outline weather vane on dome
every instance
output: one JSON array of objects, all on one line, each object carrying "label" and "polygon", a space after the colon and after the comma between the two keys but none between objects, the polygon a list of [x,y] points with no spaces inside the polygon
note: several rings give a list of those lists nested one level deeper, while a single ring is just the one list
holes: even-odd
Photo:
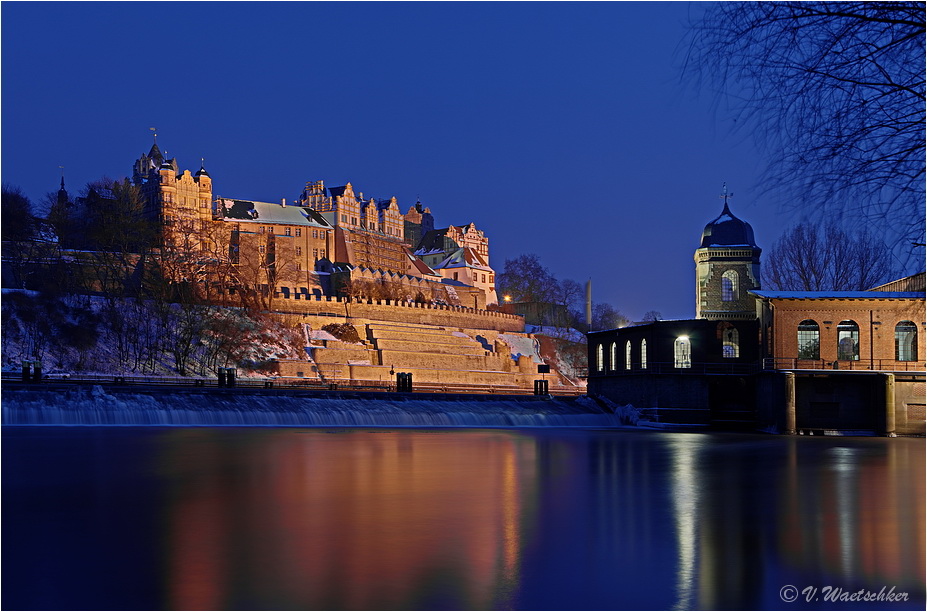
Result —
[{"label": "weather vane on dome", "polygon": [[720,198],[724,200],[725,206],[727,206],[729,198],[735,195],[732,193],[728,193],[726,182],[723,182],[722,191]]}]

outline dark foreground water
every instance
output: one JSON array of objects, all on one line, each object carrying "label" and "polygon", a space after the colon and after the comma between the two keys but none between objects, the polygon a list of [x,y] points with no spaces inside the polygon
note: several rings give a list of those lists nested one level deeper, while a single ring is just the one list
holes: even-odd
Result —
[{"label": "dark foreground water", "polygon": [[[585,610],[656,609],[925,609],[925,445],[922,439],[816,438],[566,429],[429,430],[8,427],[2,429],[2,609],[532,609]],[[861,594],[876,601],[827,601]]]}]

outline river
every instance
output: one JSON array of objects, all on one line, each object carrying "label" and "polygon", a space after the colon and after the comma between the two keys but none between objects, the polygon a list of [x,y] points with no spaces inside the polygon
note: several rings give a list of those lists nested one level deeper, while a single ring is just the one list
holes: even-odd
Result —
[{"label": "river", "polygon": [[4,426],[2,450],[2,609],[323,609],[327,610],[464,609],[595,610],[656,609],[925,609],[925,444],[923,439],[799,437],[714,433],[675,433],[597,428],[406,429],[402,428],[223,428]]}]

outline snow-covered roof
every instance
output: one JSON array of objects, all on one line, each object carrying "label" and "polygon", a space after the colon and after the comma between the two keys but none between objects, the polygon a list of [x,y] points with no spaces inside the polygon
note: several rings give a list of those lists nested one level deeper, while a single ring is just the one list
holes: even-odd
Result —
[{"label": "snow-covered roof", "polygon": [[224,218],[229,221],[265,224],[300,225],[329,228],[331,227],[320,214],[311,209],[298,206],[285,206],[280,204],[220,198]]},{"label": "snow-covered roof", "polygon": [[434,269],[463,268],[467,267],[490,272],[494,272],[478,253],[468,247],[464,247],[458,249],[438,264],[434,266]]},{"label": "snow-covered roof", "polygon": [[880,292],[868,290],[870,291],[750,291],[748,292],[762,298],[771,299],[865,299],[869,300],[876,299],[898,299],[925,298],[925,294],[920,292]]}]

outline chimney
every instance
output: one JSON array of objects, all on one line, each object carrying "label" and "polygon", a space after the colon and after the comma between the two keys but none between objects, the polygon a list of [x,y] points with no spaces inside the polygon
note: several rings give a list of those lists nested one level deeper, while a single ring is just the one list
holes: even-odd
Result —
[{"label": "chimney", "polygon": [[591,278],[587,281],[586,288],[586,323],[588,327],[589,331],[592,331],[592,287]]},{"label": "chimney", "polygon": [[282,198],[281,201],[281,205],[282,207],[286,207],[286,198]]}]

